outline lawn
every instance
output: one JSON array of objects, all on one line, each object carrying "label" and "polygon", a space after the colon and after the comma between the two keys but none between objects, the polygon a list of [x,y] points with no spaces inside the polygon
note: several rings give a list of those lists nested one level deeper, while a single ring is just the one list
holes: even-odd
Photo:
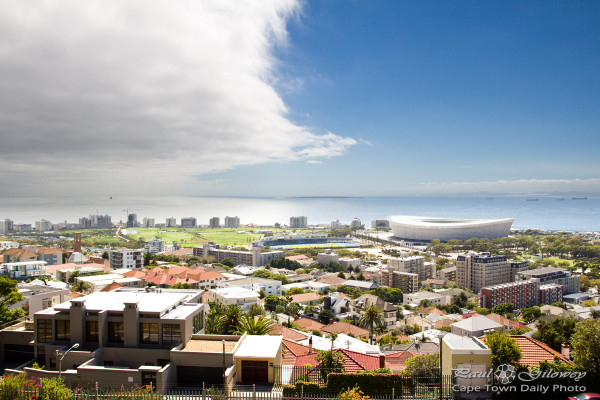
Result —
[{"label": "lawn", "polygon": [[134,228],[138,233],[134,235],[126,236],[135,240],[141,239],[147,241],[155,237],[165,241],[165,243],[169,244],[175,241],[183,247],[191,247],[200,246],[208,241],[212,241],[222,246],[237,245],[243,246],[251,244],[253,240],[258,240],[262,235],[246,233],[242,234],[237,234],[238,230],[231,228]]}]

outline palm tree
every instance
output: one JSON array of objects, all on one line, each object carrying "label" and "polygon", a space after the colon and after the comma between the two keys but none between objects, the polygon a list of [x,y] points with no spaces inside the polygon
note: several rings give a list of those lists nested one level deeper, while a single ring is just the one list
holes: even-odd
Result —
[{"label": "palm tree", "polygon": [[338,338],[338,334],[336,333],[331,333],[329,339],[330,337],[331,343],[331,351],[333,352],[334,343],[337,338]]},{"label": "palm tree", "polygon": [[362,314],[359,319],[359,325],[364,328],[368,328],[370,333],[369,341],[371,345],[373,341],[373,333],[375,326],[384,326],[385,322],[383,312],[373,304],[367,307]]},{"label": "palm tree", "polygon": [[245,332],[249,335],[264,335],[269,333],[273,328],[276,322],[261,315],[257,318],[246,316],[240,320],[237,328],[234,334],[242,334]]},{"label": "palm tree", "polygon": [[84,294],[89,293],[93,291],[93,287],[90,283],[83,281],[76,281],[78,282],[74,282],[71,286],[71,289],[73,292],[84,293]]},{"label": "palm tree", "polygon": [[239,305],[230,305],[225,309],[223,314],[219,320],[219,331],[223,334],[232,334],[236,330],[242,319],[243,311]]}]

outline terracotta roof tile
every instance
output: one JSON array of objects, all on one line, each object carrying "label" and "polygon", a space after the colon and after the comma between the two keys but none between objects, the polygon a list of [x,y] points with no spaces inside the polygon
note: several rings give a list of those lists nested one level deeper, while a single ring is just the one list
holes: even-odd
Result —
[{"label": "terracotta roof tile", "polygon": [[295,321],[301,329],[305,331],[316,330],[321,330],[325,325],[320,323],[320,322],[307,318],[301,318]]},{"label": "terracotta roof tile", "polygon": [[417,353],[409,351],[399,351],[399,352],[387,354],[385,359],[386,363],[386,367],[393,371],[393,372],[397,372],[402,371],[405,367],[406,361],[410,358],[417,355],[423,355],[423,353]]},{"label": "terracotta roof tile", "polygon": [[42,247],[38,247],[37,249],[36,247],[36,252],[38,255],[47,254],[62,254],[63,250],[64,249],[56,248]]},{"label": "terracotta roof tile", "polygon": [[273,326],[271,332],[270,330],[269,335],[281,336],[286,339],[293,341],[307,339],[308,335],[296,331],[279,324]]},{"label": "terracotta roof tile", "polygon": [[32,252],[25,249],[19,248],[13,248],[5,250],[2,254],[7,255],[13,257],[24,258],[22,257],[32,258],[36,259],[36,254]]},{"label": "terracotta roof tile", "polygon": [[367,330],[346,322],[339,322],[325,326],[321,329],[323,332],[332,333],[339,333],[350,334],[358,338],[368,338],[370,332]]},{"label": "terracotta roof tile", "polygon": [[[528,366],[529,368],[538,367],[541,361],[546,361],[553,362],[556,356],[558,357],[562,363],[573,365],[573,363],[565,358],[558,352],[543,343],[525,335],[510,335],[510,337],[515,339],[522,353],[519,363]],[[480,338],[485,341],[486,337]]]},{"label": "terracotta roof tile", "polygon": [[323,296],[317,293],[313,292],[307,292],[309,293],[304,293],[293,295],[291,296],[292,302],[300,303],[305,302],[310,302],[320,300]]},{"label": "terracotta roof tile", "polygon": [[485,315],[485,317],[490,319],[509,328],[509,329],[522,328],[526,328],[526,326],[517,321],[510,320],[510,319],[503,316],[495,313],[490,313],[492,314]]},{"label": "terracotta roof tile", "polygon": [[118,283],[113,281],[113,282],[102,289],[101,288],[100,292],[110,292],[117,289],[122,287],[122,285]]}]

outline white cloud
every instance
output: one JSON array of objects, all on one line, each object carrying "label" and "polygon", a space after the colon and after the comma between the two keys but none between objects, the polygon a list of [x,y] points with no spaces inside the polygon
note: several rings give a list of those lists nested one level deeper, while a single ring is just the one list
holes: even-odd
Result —
[{"label": "white cloud", "polygon": [[235,1],[231,0],[161,2],[148,0],[106,1],[56,0],[52,1],[4,2],[0,15],[0,157],[0,184],[22,194],[35,193],[47,188],[67,192],[74,190],[99,191],[108,188],[124,192],[150,191],[164,184],[175,192],[194,182],[192,177],[245,165],[286,161],[317,160],[341,155],[357,141],[328,132],[320,135],[285,118],[288,110],[273,86],[278,78],[274,47],[287,45],[286,21],[301,11],[296,0]]}]

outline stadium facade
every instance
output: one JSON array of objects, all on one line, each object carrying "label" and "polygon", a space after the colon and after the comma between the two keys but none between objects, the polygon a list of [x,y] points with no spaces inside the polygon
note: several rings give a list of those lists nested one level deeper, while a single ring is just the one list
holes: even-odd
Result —
[{"label": "stadium facade", "polygon": [[467,240],[473,238],[488,238],[490,239],[504,237],[508,236],[514,219],[510,218],[504,219],[461,219],[439,218],[412,216],[388,216],[393,236],[404,239],[430,241],[434,239],[445,241],[454,239],[459,240]]}]

